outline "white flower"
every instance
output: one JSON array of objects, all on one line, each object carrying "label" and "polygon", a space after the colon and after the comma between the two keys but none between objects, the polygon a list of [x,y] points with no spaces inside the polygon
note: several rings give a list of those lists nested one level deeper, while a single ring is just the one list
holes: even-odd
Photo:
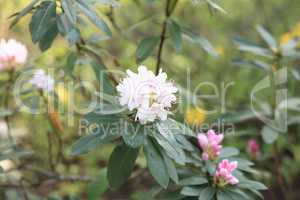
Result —
[{"label": "white flower", "polygon": [[3,39],[1,39],[0,42],[0,68],[1,70],[9,67],[17,67],[14,65],[18,64],[22,64],[26,62],[28,52],[27,51],[26,47],[22,44],[13,39],[10,39],[7,41]]},{"label": "white flower", "polygon": [[33,85],[40,89],[41,89],[48,92],[53,91],[54,87],[54,82],[55,82],[53,78],[45,73],[45,71],[41,69],[38,69],[34,74],[32,78],[31,78],[29,82]]},{"label": "white flower", "polygon": [[120,94],[120,105],[127,105],[129,110],[137,109],[136,120],[139,120],[142,124],[146,124],[148,122],[152,122],[158,119],[162,120],[166,120],[169,112],[168,110],[176,100],[175,94],[177,91],[177,89],[172,82],[167,82],[167,74],[160,71],[160,73],[156,76],[153,72],[148,70],[145,66],[139,66],[137,74],[127,69],[127,77],[117,86],[117,90]]}]

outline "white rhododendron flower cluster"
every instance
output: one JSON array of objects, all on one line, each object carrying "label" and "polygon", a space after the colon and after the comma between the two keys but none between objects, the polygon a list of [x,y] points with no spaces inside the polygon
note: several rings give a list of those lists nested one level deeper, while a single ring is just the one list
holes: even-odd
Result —
[{"label": "white rhododendron flower cluster", "polygon": [[22,44],[13,39],[10,39],[7,41],[3,39],[1,39],[0,42],[0,70],[6,69],[9,68],[16,67],[17,64],[21,64],[25,63],[27,58],[28,52],[25,46]]},{"label": "white rhododendron flower cluster", "polygon": [[55,80],[54,82],[54,80],[51,76],[47,75],[43,69],[39,69],[37,70],[36,70],[33,76],[30,80],[29,82],[33,85],[40,89],[44,91],[50,92],[53,91],[54,87]]},{"label": "white rhododendron flower cluster", "polygon": [[176,100],[175,94],[177,91],[177,89],[172,82],[167,81],[167,74],[161,71],[156,75],[151,71],[150,71],[144,66],[138,66],[138,73],[135,73],[130,70],[127,70],[127,77],[123,79],[121,83],[117,86],[117,90],[120,95],[120,105],[126,105],[130,111],[136,109],[137,111],[135,119],[139,121],[141,124],[145,124],[148,122],[152,122],[158,119],[162,120],[166,120],[169,112],[168,110]]}]

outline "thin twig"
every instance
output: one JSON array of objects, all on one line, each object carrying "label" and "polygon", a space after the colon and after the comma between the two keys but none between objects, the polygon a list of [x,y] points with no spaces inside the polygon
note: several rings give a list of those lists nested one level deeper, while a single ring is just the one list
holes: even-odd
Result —
[{"label": "thin twig", "polygon": [[169,10],[170,5],[171,1],[172,0],[167,0],[165,11],[165,18],[162,27],[161,35],[160,36],[160,40],[159,44],[157,57],[156,70],[156,75],[158,74],[161,67],[161,61],[163,50],[164,43],[166,38],[166,34],[168,19],[170,17],[174,10],[175,6],[177,2],[178,1],[176,1],[174,6],[172,10]]},{"label": "thin twig", "polygon": [[[14,69],[12,68],[9,72],[9,79],[6,87],[6,91],[5,94],[6,94],[4,98],[4,107],[7,109],[9,109],[9,98],[11,90],[11,84],[13,84],[14,73]],[[7,114],[4,118],[5,122],[7,126],[7,133],[10,144],[14,146],[12,147],[15,148],[15,142],[11,132],[11,127],[9,121],[9,117]]]},{"label": "thin twig", "polygon": [[159,72],[161,63],[161,59],[163,50],[164,40],[165,42],[166,29],[167,25],[167,21],[165,20],[163,24],[162,30],[160,38],[160,42],[159,44],[157,57],[156,72],[156,76]]},{"label": "thin twig", "polygon": [[50,169],[53,171],[55,170],[55,166],[53,162],[52,151],[53,151],[52,148],[53,150],[52,146],[52,142],[51,133],[49,132],[47,132],[48,140],[48,161],[50,165]]}]

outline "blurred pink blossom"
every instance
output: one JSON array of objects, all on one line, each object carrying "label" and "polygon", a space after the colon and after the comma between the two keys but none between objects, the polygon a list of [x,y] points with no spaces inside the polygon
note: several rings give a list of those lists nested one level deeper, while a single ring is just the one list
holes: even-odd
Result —
[{"label": "blurred pink blossom", "polygon": [[28,52],[25,46],[19,42],[14,39],[10,39],[7,41],[3,39],[1,39],[0,42],[0,70],[12,68],[16,67],[17,64],[23,64],[25,63],[27,58]]},{"label": "blurred pink blossom", "polygon": [[232,175],[232,172],[237,168],[238,164],[238,162],[237,161],[229,162],[226,158],[219,163],[217,170],[214,177],[215,184],[222,187],[228,184],[234,185],[238,183],[239,183],[239,181],[236,177]]},{"label": "blurred pink blossom", "polygon": [[248,139],[247,148],[247,152],[254,158],[255,158],[259,155],[260,151],[260,146],[256,140],[254,139],[250,139],[249,141]]},{"label": "blurred pink blossom", "polygon": [[222,134],[216,134],[214,130],[208,130],[207,134],[203,134],[201,133],[197,135],[198,141],[198,143],[203,152],[202,155],[202,159],[206,161],[209,160],[215,160],[220,154],[221,148],[222,150],[222,145],[220,145],[224,137],[224,135]]}]

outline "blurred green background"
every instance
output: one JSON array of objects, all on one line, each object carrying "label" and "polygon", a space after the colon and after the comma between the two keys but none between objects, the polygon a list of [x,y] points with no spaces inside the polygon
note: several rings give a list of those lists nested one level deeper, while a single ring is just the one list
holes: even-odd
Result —
[{"label": "blurred green background", "polygon": [[[218,56],[211,55],[198,45],[184,40],[182,52],[176,53],[170,41],[166,42],[163,52],[162,61],[162,69],[167,72],[169,77],[186,88],[187,74],[188,70],[191,77],[191,92],[195,89],[199,83],[208,81],[221,88],[221,83],[235,83],[228,88],[226,95],[226,112],[233,112],[248,109],[250,105],[249,95],[255,84],[266,76],[265,72],[255,68],[240,67],[232,64],[232,59],[246,57],[236,49],[232,39],[237,36],[242,36],[259,43],[262,41],[255,29],[256,25],[262,25],[274,35],[278,41],[284,43],[292,32],[300,34],[300,2],[296,0],[225,0],[219,1],[222,6],[228,13],[227,15],[219,12],[210,12],[205,5],[189,0],[180,0],[174,13],[173,17],[179,24],[208,39]],[[111,11],[108,6],[98,6],[113,30],[113,38],[106,40],[103,34],[92,25],[88,25],[81,29],[84,38],[94,39],[98,45],[98,49],[109,69],[129,69],[136,70],[137,65],[135,57],[135,51],[140,40],[146,36],[159,35],[161,31],[161,23],[163,19],[164,1],[154,0],[120,0],[121,7],[117,8],[113,11],[113,23],[109,22]],[[65,196],[80,196],[84,199],[98,199],[98,193],[105,193],[102,199],[141,199],[142,191],[148,191],[153,183],[142,168],[146,165],[144,158],[140,157],[133,178],[119,191],[107,191],[107,183],[105,179],[105,167],[113,145],[106,145],[105,147],[81,157],[67,157],[66,162],[57,166],[59,172],[69,174],[87,174],[92,177],[99,177],[98,182],[92,184],[88,183],[69,182],[55,183],[48,182],[32,191],[33,196],[46,196],[50,195]],[[0,0],[0,38],[15,38],[25,44],[29,50],[29,58],[28,67],[33,66],[44,68],[54,67],[57,73],[55,79],[63,81],[69,78],[60,74],[60,69],[64,69],[68,52],[72,49],[63,38],[58,37],[48,51],[41,53],[37,46],[32,43],[28,27],[30,16],[26,16],[13,28],[9,29],[10,21],[9,16],[21,9],[30,1],[27,0]],[[48,140],[47,131],[49,124],[43,117],[23,114],[13,119],[13,132],[24,148],[32,149],[36,153],[29,158],[24,158],[23,162],[29,162],[32,166],[45,169],[49,167],[45,159],[48,155]],[[299,124],[291,133],[279,139],[279,151],[283,156],[281,169],[292,193],[298,196],[296,189],[300,183],[300,163]],[[225,141],[233,144],[246,154],[246,140],[253,137],[261,141],[260,132],[261,126],[258,122],[249,121],[236,125],[237,134]],[[275,194],[266,194],[267,199],[276,199],[277,180],[269,170],[274,166],[268,156],[272,151],[269,145],[263,145],[261,159],[256,161],[260,173],[259,177],[263,177]],[[78,115],[76,118],[74,126],[66,127],[66,116],[61,114],[61,120],[64,125],[64,131],[61,136],[65,153],[78,136]],[[218,113],[204,117],[209,122],[213,122],[221,112],[221,98],[211,100],[202,98],[201,105],[204,109],[217,109]],[[90,73],[91,69],[83,63],[76,66],[75,73],[80,79],[95,80]],[[9,175],[1,176],[0,180],[17,179],[24,176],[35,180],[34,173],[13,171]],[[152,56],[142,63],[155,71],[156,57]],[[214,94],[211,87],[202,87],[200,94]],[[184,119],[187,108],[186,105],[182,111],[176,114],[176,118]],[[4,189],[0,188],[0,195],[7,192],[14,196],[13,190]],[[16,163],[7,163],[2,162],[3,168],[12,168]],[[291,64],[299,69],[297,62]],[[82,95],[77,95],[78,100]],[[288,93],[292,96],[297,94]]]}]

